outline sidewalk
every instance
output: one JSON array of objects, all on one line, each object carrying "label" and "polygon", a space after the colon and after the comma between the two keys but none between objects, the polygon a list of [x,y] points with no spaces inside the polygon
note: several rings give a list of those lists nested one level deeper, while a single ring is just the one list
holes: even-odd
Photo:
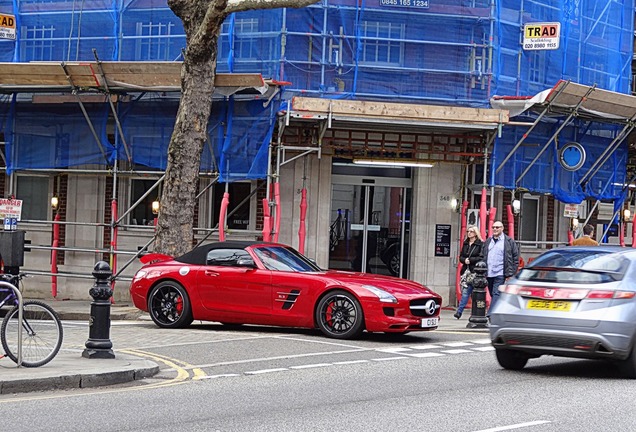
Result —
[{"label": "sidewalk", "polygon": [[[81,343],[77,340],[65,340],[59,353],[49,364],[36,368],[19,368],[8,358],[0,359],[0,394],[20,393],[73,388],[84,388],[124,383],[153,376],[159,372],[159,366],[154,362],[138,357],[117,352],[115,340],[113,342],[116,359],[88,359],[81,356],[82,348],[88,337],[88,326],[85,326],[86,334],[82,336]],[[91,300],[40,300],[51,305],[57,312],[62,320],[89,323]],[[453,317],[454,309],[448,308],[442,310],[438,331],[469,332],[487,333],[489,329],[470,329],[466,327],[470,313],[468,309],[461,320],[457,320]],[[111,309],[111,320],[149,320],[148,315],[140,311],[130,304],[112,304]]]}]

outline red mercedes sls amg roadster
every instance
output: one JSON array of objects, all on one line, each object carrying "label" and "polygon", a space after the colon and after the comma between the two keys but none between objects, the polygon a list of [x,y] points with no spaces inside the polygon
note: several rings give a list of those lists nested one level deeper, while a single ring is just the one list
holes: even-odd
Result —
[{"label": "red mercedes sls amg roadster", "polygon": [[187,326],[194,320],[213,321],[228,324],[249,324],[312,328],[318,328],[328,337],[343,339],[355,338],[365,331],[402,333],[433,330],[438,326],[441,298],[438,294],[415,282],[393,277],[334,270],[324,270],[292,248],[281,244],[272,243],[227,241],[202,245],[177,258],[159,254],[149,254],[142,257],[143,266],[133,278],[130,289],[132,299],[136,307],[149,313],[152,319],[159,327],[176,328]]}]

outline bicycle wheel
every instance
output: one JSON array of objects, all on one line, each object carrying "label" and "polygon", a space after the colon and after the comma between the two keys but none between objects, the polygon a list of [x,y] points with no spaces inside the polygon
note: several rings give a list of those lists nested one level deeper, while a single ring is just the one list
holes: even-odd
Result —
[{"label": "bicycle wheel", "polygon": [[[22,356],[22,366],[29,367],[38,367],[50,362],[57,354],[61,347],[63,336],[62,324],[56,312],[48,305],[42,302],[33,300],[23,302]],[[10,359],[17,363],[18,343],[18,305],[8,312],[3,321],[0,330],[0,339],[6,354]]]}]

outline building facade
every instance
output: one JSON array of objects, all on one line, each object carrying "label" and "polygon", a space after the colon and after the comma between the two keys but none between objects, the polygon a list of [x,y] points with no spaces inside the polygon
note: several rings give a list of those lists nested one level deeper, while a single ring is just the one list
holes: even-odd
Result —
[{"label": "building facade", "polygon": [[[218,71],[228,80],[218,83],[209,126],[209,145],[204,150],[195,226],[193,243],[218,238],[219,211],[224,191],[231,197],[225,232],[227,238],[263,238],[264,216],[273,213],[273,238],[303,249],[323,267],[391,274],[419,281],[443,295],[446,304],[454,304],[463,201],[468,222],[485,226],[495,218],[511,224],[526,261],[548,247],[566,243],[573,219],[595,222],[613,243],[614,226],[631,236],[630,225],[616,223],[618,210],[630,205],[627,166],[631,98],[625,101],[627,112],[584,110],[582,100],[605,101],[630,92],[634,15],[634,1],[550,0],[416,0],[376,1],[325,0],[306,8],[243,12],[227,17],[219,43]],[[118,275],[115,300],[127,300],[127,279],[140,266],[134,255],[152,247],[154,213],[151,204],[160,196],[162,172],[179,97],[178,70],[185,42],[182,25],[162,0],[118,0],[82,2],[41,0],[0,0],[0,14],[14,18],[13,38],[0,39],[0,138],[6,175],[0,178],[4,196],[23,200],[21,227],[32,244],[23,268],[39,275],[32,288],[42,296],[50,295],[51,277],[60,287],[58,296],[85,299],[92,267],[98,259],[108,259]],[[574,171],[560,163],[568,143],[579,143],[586,157]],[[514,200],[520,200],[519,212],[506,212]],[[263,85],[245,81],[260,73]],[[299,239],[301,224],[306,225],[307,241]],[[301,222],[301,202],[307,202],[307,214]],[[60,202],[55,210],[48,205],[54,195]],[[486,220],[480,210],[485,204],[490,215]],[[579,213],[572,217],[572,205],[578,204]]]}]

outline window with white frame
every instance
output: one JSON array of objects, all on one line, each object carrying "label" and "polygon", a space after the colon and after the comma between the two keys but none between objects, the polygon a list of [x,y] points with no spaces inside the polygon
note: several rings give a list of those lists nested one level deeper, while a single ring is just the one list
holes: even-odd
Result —
[{"label": "window with white frame", "polygon": [[136,45],[136,59],[141,60],[159,60],[170,61],[174,60],[171,53],[172,39],[171,37],[175,27],[175,24],[171,22],[138,22],[136,26],[136,34],[138,37]]},{"label": "window with white frame", "polygon": [[233,39],[234,58],[245,60],[255,60],[259,58],[259,49],[267,49],[267,47],[261,47],[264,40],[259,29],[259,22],[258,18],[242,18],[234,20],[234,29],[233,38],[231,38],[230,31],[230,22],[224,22],[222,28],[222,33],[221,42],[219,45],[219,58],[228,58],[232,40]]},{"label": "window with white frame", "polygon": [[22,50],[22,59],[46,61],[54,60],[53,56],[54,50],[54,43],[53,39],[55,32],[55,27],[52,25],[40,25],[36,26],[21,27],[21,32],[23,39],[21,44]]},{"label": "window with white frame", "polygon": [[44,221],[48,219],[50,205],[49,192],[50,179],[46,176],[24,175],[18,175],[16,178],[16,198],[22,200],[22,209],[21,220],[35,220]]},{"label": "window with white frame", "polygon": [[545,51],[533,51],[529,53],[528,59],[529,61],[528,74],[529,72],[528,80],[531,82],[544,84],[546,77],[546,56]]},{"label": "window with white frame", "polygon": [[404,43],[400,41],[404,39],[405,29],[405,25],[397,23],[373,21],[363,21],[361,25],[362,50],[361,59],[361,63],[381,65],[401,65],[403,62]]}]

